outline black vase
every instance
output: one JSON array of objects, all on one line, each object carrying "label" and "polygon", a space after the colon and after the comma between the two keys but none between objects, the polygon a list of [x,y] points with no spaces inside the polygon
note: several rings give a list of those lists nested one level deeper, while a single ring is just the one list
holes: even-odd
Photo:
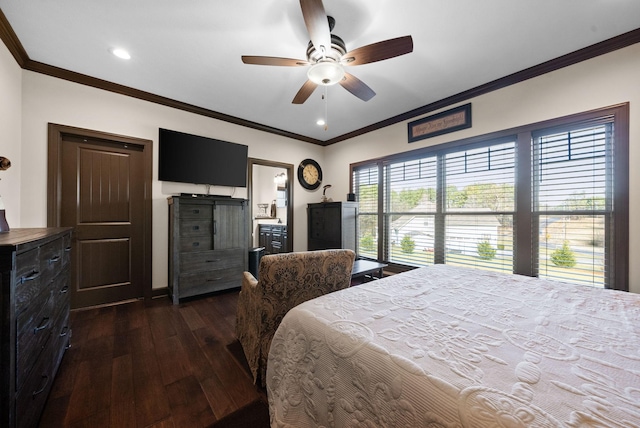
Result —
[{"label": "black vase", "polygon": [[4,209],[0,209],[0,232],[7,232],[11,229],[10,228],[7,222]]}]

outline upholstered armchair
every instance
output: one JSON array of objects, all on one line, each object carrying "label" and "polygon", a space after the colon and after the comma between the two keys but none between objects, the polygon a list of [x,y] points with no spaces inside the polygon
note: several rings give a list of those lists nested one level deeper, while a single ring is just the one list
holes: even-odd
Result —
[{"label": "upholstered armchair", "polygon": [[290,309],[306,301],[328,293],[349,287],[355,255],[353,251],[346,249],[334,249],[314,251],[274,254],[261,257],[258,271],[258,281],[250,272],[244,272],[243,284],[239,296],[236,317],[236,335],[243,349],[254,379],[254,383],[260,382],[264,387],[268,352],[273,336],[282,319]]}]

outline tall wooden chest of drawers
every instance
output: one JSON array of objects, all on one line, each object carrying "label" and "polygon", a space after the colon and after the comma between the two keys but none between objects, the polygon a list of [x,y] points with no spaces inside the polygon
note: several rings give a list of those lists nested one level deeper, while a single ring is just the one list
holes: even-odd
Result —
[{"label": "tall wooden chest of drawers", "polygon": [[324,203],[316,203],[308,204],[307,212],[308,218],[308,250],[337,249],[350,249],[357,252],[357,202],[328,202]]},{"label": "tall wooden chest of drawers", "polygon": [[2,388],[0,392],[1,427],[34,427],[38,425],[39,419],[64,353],[70,344],[69,307],[71,228],[30,228],[26,229],[16,229],[0,234],[0,308],[1,316],[0,369],[2,377]]},{"label": "tall wooden chest of drawers", "polygon": [[246,200],[242,199],[219,197],[201,197],[175,196],[169,198],[169,287],[174,304],[178,304],[180,299],[232,288],[241,287],[243,274],[248,269],[248,238],[249,226]]}]

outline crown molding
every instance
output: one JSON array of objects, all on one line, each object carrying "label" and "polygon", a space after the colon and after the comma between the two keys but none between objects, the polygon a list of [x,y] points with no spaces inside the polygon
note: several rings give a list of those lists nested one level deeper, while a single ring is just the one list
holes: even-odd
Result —
[{"label": "crown molding", "polygon": [[394,124],[412,119],[455,104],[469,100],[478,96],[546,74],[550,72],[624,48],[640,42],[640,28],[545,62],[457,94],[368,126],[326,141],[323,145],[330,145],[386,127]]},{"label": "crown molding", "polygon": [[314,144],[323,144],[318,140],[265,125],[215,111],[136,89],[68,70],[31,60],[28,60],[23,68],[27,70],[84,85],[128,96],[142,100],[204,116],[216,119],[241,126],[290,138]]},{"label": "crown molding", "polygon": [[3,12],[0,7],[0,38],[13,56],[16,61],[21,68],[24,68],[29,59],[26,52]]},{"label": "crown molding", "polygon": [[143,100],[257,130],[322,146],[327,146],[353,138],[391,125],[409,120],[432,112],[517,83],[621,49],[640,42],[640,28],[534,66],[418,108],[328,140],[323,141],[243,119],[129,87],[31,60],[7,20],[0,8],[0,38],[10,51],[21,68],[54,77]]}]

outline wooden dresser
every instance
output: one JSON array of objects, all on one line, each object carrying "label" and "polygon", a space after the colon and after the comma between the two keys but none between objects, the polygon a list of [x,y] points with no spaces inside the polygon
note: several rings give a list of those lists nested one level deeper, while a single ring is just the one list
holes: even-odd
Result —
[{"label": "wooden dresser", "polygon": [[259,224],[259,246],[265,248],[265,254],[275,254],[287,252],[287,226],[280,224]]},{"label": "wooden dresser", "polygon": [[247,200],[221,197],[199,197],[175,196],[168,198],[169,208],[169,288],[174,304],[178,304],[180,299],[237,287],[241,287],[243,274],[248,269],[248,234],[249,230]]},{"label": "wooden dresser", "polygon": [[1,317],[0,368],[2,375],[2,388],[0,392],[1,427],[34,427],[38,425],[39,419],[64,353],[70,344],[69,307],[71,228],[26,228],[0,233],[0,279],[1,283],[0,306]]},{"label": "wooden dresser", "polygon": [[316,203],[308,204],[307,212],[308,216],[308,250],[335,249],[350,249],[356,252],[357,234],[357,202],[327,202],[325,203]]}]

